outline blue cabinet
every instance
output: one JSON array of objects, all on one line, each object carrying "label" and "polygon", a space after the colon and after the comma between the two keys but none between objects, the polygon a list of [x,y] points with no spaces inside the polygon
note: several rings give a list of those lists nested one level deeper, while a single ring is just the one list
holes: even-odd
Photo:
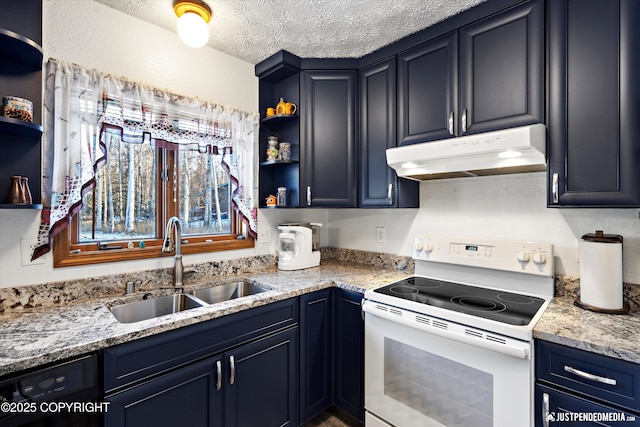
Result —
[{"label": "blue cabinet", "polygon": [[335,304],[335,394],[334,401],[336,406],[360,422],[364,422],[364,322],[361,308],[362,294],[341,289],[336,289],[334,304]]},{"label": "blue cabinet", "polygon": [[636,47],[640,36],[640,2],[633,0],[614,0],[605,2],[596,0],[556,0],[549,2],[548,26],[549,30],[549,132],[548,205],[553,206],[640,207],[640,136],[635,128],[640,112],[640,84],[637,77],[640,73],[640,50]]},{"label": "blue cabinet", "polygon": [[544,1],[534,0],[513,7],[433,39],[399,54],[398,59],[398,145],[403,145],[544,122]]},{"label": "blue cabinet", "polygon": [[305,177],[306,207],[358,207],[358,197],[356,97],[356,70],[308,70],[303,72],[301,110],[303,115],[301,130]]},{"label": "blue cabinet", "polygon": [[318,415],[332,405],[359,423],[363,423],[364,417],[364,326],[361,309],[362,294],[337,288],[330,288],[305,295],[300,298],[300,359],[300,419],[303,423]]},{"label": "blue cabinet", "polygon": [[301,423],[307,422],[331,406],[333,399],[333,328],[334,324],[333,317],[333,289],[331,288],[300,296],[300,419]]},{"label": "blue cabinet", "polygon": [[105,400],[111,403],[108,413],[105,417],[105,427],[118,427],[152,425],[159,427],[180,425],[209,426],[298,425],[298,310],[297,299],[294,298],[131,342],[108,348],[103,351]]},{"label": "blue cabinet", "polygon": [[394,170],[387,165],[386,158],[386,149],[396,147],[396,56],[364,68],[359,71],[360,119],[360,140],[359,144],[360,162],[360,184],[359,207],[366,207],[407,208],[414,207],[419,207],[419,182],[398,178]]},{"label": "blue cabinet", "polygon": [[[640,426],[640,366],[629,362],[549,342],[537,340],[535,344],[536,375],[535,396],[535,427],[575,425]],[[615,414],[614,417],[589,420],[585,423],[573,418],[580,414]]]},{"label": "blue cabinet", "polygon": [[222,380],[221,374],[216,368],[221,362],[219,358],[210,358],[203,361],[174,371],[111,396],[106,399],[110,404],[109,409],[105,415],[105,426],[185,426],[215,427],[223,425],[223,412],[222,391],[216,388],[216,384]]}]

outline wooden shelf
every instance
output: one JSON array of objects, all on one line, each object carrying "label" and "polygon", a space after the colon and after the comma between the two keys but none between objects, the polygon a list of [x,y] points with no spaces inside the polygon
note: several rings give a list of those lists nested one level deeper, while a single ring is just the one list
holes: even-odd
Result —
[{"label": "wooden shelf", "polygon": [[0,133],[39,138],[42,136],[43,130],[41,125],[17,119],[0,116]]},{"label": "wooden shelf", "polygon": [[31,68],[35,71],[42,69],[43,51],[41,47],[31,39],[20,35],[12,31],[0,28],[0,59],[4,62],[20,63]]}]

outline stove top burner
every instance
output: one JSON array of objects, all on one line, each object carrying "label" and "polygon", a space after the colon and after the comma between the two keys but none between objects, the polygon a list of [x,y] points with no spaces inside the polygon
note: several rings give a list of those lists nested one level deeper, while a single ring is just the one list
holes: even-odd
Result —
[{"label": "stove top burner", "polygon": [[415,276],[374,290],[374,292],[455,311],[514,325],[528,325],[544,302],[543,299],[519,294],[443,281]]},{"label": "stove top burner", "polygon": [[451,297],[451,302],[459,305],[468,307],[474,309],[490,311],[502,311],[506,310],[506,306],[499,302],[486,298],[471,296],[457,296],[452,298]]}]

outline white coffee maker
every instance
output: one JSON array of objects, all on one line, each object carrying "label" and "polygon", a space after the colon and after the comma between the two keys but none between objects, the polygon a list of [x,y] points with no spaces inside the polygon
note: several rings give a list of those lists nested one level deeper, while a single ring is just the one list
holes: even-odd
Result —
[{"label": "white coffee maker", "polygon": [[318,266],[320,262],[319,239],[319,232],[318,228],[323,225],[319,223],[289,223],[278,225],[280,232],[278,239],[278,268],[281,270],[298,270]]}]

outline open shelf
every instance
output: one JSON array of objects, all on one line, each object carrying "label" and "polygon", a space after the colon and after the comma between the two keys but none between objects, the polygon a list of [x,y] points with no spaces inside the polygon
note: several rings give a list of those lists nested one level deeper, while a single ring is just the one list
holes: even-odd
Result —
[{"label": "open shelf", "polygon": [[43,208],[42,204],[14,204],[0,203],[0,209],[32,209],[39,210]]},{"label": "open shelf", "polygon": [[0,116],[0,133],[17,135],[20,136],[34,137],[38,138],[42,136],[43,130],[41,125],[17,119]]},{"label": "open shelf", "polygon": [[298,164],[299,162],[298,161],[290,160],[267,160],[269,161],[264,161],[259,164],[262,166],[274,166],[281,165],[294,164]]},{"label": "open shelf", "polygon": [[0,58],[11,58],[11,62],[15,63],[19,63],[39,71],[42,67],[43,55],[43,50],[37,43],[30,39],[20,35],[12,31],[0,28]]},{"label": "open shelf", "polygon": [[268,117],[263,118],[259,121],[264,124],[269,123],[277,123],[286,121],[298,118],[298,115],[294,114],[279,114],[281,115],[276,115]]}]

